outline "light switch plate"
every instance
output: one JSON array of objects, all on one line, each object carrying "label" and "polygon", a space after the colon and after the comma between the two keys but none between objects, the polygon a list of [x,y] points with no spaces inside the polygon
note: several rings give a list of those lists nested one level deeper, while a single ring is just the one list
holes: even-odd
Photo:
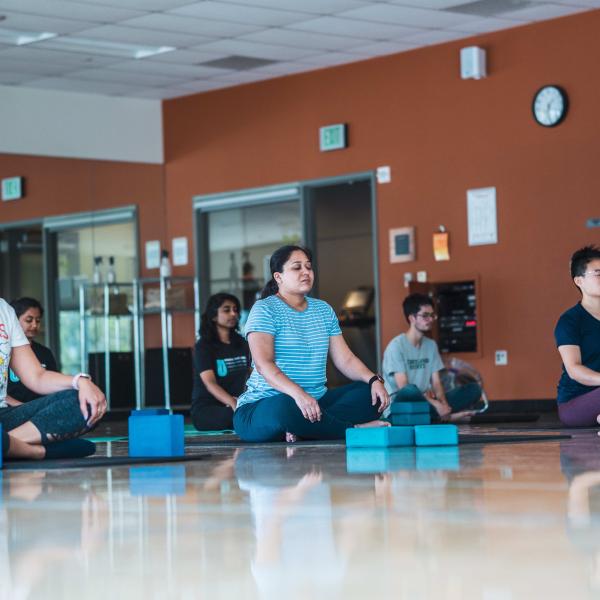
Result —
[{"label": "light switch plate", "polygon": [[495,365],[498,366],[504,366],[508,364],[508,354],[506,350],[496,350],[495,353]]}]

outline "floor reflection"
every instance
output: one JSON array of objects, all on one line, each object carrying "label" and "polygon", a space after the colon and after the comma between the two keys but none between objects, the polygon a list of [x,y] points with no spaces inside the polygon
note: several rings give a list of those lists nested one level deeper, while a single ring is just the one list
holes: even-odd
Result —
[{"label": "floor reflection", "polygon": [[0,598],[161,598],[259,599],[276,598],[395,598],[444,600],[467,599],[596,598],[600,592],[600,441],[593,430],[563,441],[424,449],[419,448],[349,452],[334,446],[211,448],[209,459],[190,463],[60,471],[2,471],[2,499],[0,505]]}]

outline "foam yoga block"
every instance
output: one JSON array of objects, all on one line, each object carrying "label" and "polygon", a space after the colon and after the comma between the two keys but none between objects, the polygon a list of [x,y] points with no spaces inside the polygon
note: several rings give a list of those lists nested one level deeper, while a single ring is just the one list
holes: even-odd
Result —
[{"label": "foam yoga block", "polygon": [[421,414],[425,413],[429,414],[430,410],[430,406],[428,402],[395,402],[390,405],[391,414]]},{"label": "foam yoga block", "polygon": [[390,418],[392,425],[399,426],[422,425],[427,425],[431,423],[431,418],[429,412],[427,413],[399,414],[392,414]]},{"label": "foam yoga block", "polygon": [[128,419],[129,439],[129,456],[135,457],[166,456],[184,456],[184,419],[182,415],[173,415],[161,408],[157,415],[156,409],[133,411]]},{"label": "foam yoga block", "polygon": [[346,453],[346,462],[347,472],[354,474],[370,474],[403,470],[414,470],[415,466],[415,450],[412,448],[349,448]]},{"label": "foam yoga block", "polygon": [[435,425],[419,425],[414,427],[415,433],[415,444],[418,446],[446,446],[458,444],[458,429],[455,425],[447,424],[437,424]]},{"label": "foam yoga block", "polygon": [[349,447],[373,447],[377,448],[395,446],[410,446],[414,445],[414,432],[412,427],[374,427],[370,428],[350,428],[346,430],[346,445]]}]

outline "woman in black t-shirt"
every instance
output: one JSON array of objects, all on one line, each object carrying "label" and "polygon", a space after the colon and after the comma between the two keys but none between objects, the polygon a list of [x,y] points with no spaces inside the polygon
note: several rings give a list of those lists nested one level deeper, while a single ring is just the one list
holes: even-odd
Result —
[{"label": "woman in black t-shirt", "polygon": [[235,296],[223,292],[210,297],[201,319],[200,338],[195,347],[194,360],[194,376],[191,412],[193,424],[198,430],[214,430],[233,429],[233,414],[237,404],[237,397],[244,391],[250,365],[250,354],[247,342],[237,331],[239,322],[240,302]]},{"label": "woman in black t-shirt", "polygon": [[[40,363],[46,370],[58,372],[56,361],[54,356],[49,348],[35,341],[35,338],[39,333],[44,310],[41,304],[35,298],[23,297],[11,302],[24,333],[27,338],[36,357]],[[13,406],[39,398],[41,395],[34,392],[24,385],[12,370],[10,370],[7,388],[7,404]]]}]

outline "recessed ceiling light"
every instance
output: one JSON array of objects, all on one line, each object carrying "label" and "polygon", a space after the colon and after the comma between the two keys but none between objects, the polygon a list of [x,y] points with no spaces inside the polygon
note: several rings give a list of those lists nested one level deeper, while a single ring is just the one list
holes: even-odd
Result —
[{"label": "recessed ceiling light", "polygon": [[77,50],[106,55],[141,59],[160,54],[176,50],[176,47],[166,46],[141,46],[130,44],[96,39],[65,36],[62,36],[53,41],[53,48],[71,51]]},{"label": "recessed ceiling light", "polygon": [[3,28],[0,28],[0,42],[6,44],[21,46],[50,39],[57,37],[58,33],[46,32],[33,32]]}]

